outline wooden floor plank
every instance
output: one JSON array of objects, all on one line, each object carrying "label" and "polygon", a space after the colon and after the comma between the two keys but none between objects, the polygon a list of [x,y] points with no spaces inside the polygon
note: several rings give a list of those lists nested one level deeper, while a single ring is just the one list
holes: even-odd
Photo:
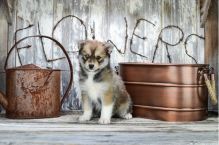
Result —
[{"label": "wooden floor plank", "polygon": [[33,144],[113,144],[126,145],[143,144],[156,145],[160,144],[177,145],[191,144],[198,145],[207,145],[205,144],[214,145],[218,145],[218,117],[209,117],[207,120],[194,122],[189,122],[185,123],[181,122],[171,122],[157,121],[148,119],[138,118],[134,118],[130,120],[114,119],[112,120],[112,124],[108,125],[101,125],[97,124],[98,120],[97,118],[93,119],[87,123],[83,124],[77,122],[77,119],[80,113],[76,112],[72,112],[70,113],[64,114],[57,118],[37,119],[21,119],[17,120],[4,118],[4,114],[0,116],[0,144],[14,144],[18,145],[29,144],[35,145]]}]

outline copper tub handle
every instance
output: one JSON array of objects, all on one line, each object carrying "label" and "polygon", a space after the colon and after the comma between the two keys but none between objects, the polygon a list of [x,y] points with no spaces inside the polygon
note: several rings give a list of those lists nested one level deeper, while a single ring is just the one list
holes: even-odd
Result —
[{"label": "copper tub handle", "polygon": [[214,68],[212,67],[208,68],[202,68],[199,72],[200,77],[199,79],[200,81],[203,77],[204,78],[205,84],[208,90],[209,95],[211,102],[212,105],[216,105],[218,103],[218,99],[216,91],[216,87],[215,76]]},{"label": "copper tub handle", "polygon": [[216,92],[215,83],[214,74],[211,74],[211,80],[209,80],[207,74],[204,73],[204,77],[206,85],[208,90],[212,105],[216,105],[218,101],[217,100],[217,96]]},{"label": "copper tub handle", "polygon": [[69,65],[70,73],[70,80],[68,84],[68,86],[61,100],[61,105],[63,104],[65,99],[69,96],[69,93],[71,89],[73,81],[73,67],[70,59],[67,52],[63,46],[62,46],[60,42],[59,42],[53,38],[48,36],[42,35],[34,35],[32,36],[28,36],[23,38],[18,41],[13,45],[8,53],[8,55],[7,55],[4,67],[5,71],[7,69],[8,61],[8,59],[12,51],[19,43],[28,38],[33,38],[37,37],[42,38],[46,38],[51,40],[55,42],[62,50],[67,59]]}]

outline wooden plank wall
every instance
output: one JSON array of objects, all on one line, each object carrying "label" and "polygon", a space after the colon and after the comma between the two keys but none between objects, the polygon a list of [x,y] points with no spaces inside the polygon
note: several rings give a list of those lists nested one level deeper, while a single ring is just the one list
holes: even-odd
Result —
[{"label": "wooden plank wall", "polygon": [[[3,2],[4,1],[0,1],[0,90],[4,92],[5,92],[5,74],[3,69],[4,65],[4,62],[6,58],[7,54],[7,50],[8,44],[7,45],[8,37],[8,24],[6,15],[5,10],[5,6]],[[1,111],[1,106],[0,108],[0,113]]]},{"label": "wooden plank wall", "polygon": [[[185,35],[184,40],[189,34],[194,33],[203,36],[205,31],[200,26],[200,12],[199,0],[113,0],[35,0],[14,0],[14,6],[12,24],[9,28],[8,46],[11,47],[13,43],[13,32],[17,29],[25,27],[30,24],[34,24],[36,26],[18,33],[18,39],[30,35],[38,34],[37,24],[39,21],[41,32],[42,34],[51,36],[52,32],[52,28],[58,20],[67,15],[72,14],[77,16],[83,20],[88,30],[88,39],[92,38],[90,27],[95,26],[96,39],[103,41],[110,39],[116,44],[119,49],[124,49],[125,35],[125,24],[124,17],[127,17],[128,29],[128,36],[127,49],[124,55],[119,54],[114,48],[112,55],[112,65],[114,66],[118,65],[118,62],[127,61],[150,62],[152,59],[155,46],[158,36],[162,28],[168,25],[177,25],[182,29]],[[55,32],[55,38],[62,43],[65,48],[69,51],[77,50],[77,41],[85,38],[83,28],[77,20],[69,18],[63,21],[57,28]],[[23,64],[34,63],[40,66],[58,68],[65,70],[67,70],[68,66],[66,60],[62,60],[50,63],[47,63],[42,53],[42,47],[38,39],[32,39],[19,44],[19,47],[29,44],[33,46],[29,49],[24,49],[20,51]],[[74,86],[72,89],[71,94],[64,106],[63,109],[79,109],[80,107],[79,99],[80,93],[78,85],[78,76],[77,72],[79,69],[78,67],[77,54],[71,54],[70,54],[74,67]],[[199,63],[204,63],[204,41],[195,37],[190,40],[188,45],[189,53],[197,59]],[[168,47],[174,63],[195,63],[185,54],[183,42],[182,41],[178,46]],[[129,49],[131,34],[138,18],[144,18],[155,24],[155,26],[144,22],[140,23],[136,30],[136,34],[148,37],[145,41],[134,36],[133,41],[133,50],[148,57],[147,59],[132,54]],[[46,52],[49,59],[63,56],[60,50],[53,44],[47,40],[44,40]],[[174,43],[179,40],[180,34],[179,30],[173,29],[164,31],[162,35],[163,39],[170,43]],[[159,43],[159,46],[155,62],[167,63],[168,61],[166,55],[165,45]],[[62,76],[62,92],[65,90],[68,79],[69,71],[63,71]],[[18,66],[20,65],[15,52],[10,59],[10,66]],[[6,49],[2,52],[5,53]]]},{"label": "wooden plank wall", "polygon": [[[211,3],[208,15],[207,20],[205,24],[205,38],[206,36],[205,43],[205,62],[210,64],[215,70],[215,74],[217,85],[217,93],[218,95],[219,87],[218,81],[219,75],[219,55],[218,38],[218,0],[212,0]],[[217,111],[218,113],[218,104],[214,106],[210,105],[209,106],[209,110]]]}]

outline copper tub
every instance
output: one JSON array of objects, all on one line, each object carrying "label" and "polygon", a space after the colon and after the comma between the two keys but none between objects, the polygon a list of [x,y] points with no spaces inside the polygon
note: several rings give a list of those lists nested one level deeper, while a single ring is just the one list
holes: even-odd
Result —
[{"label": "copper tub", "polygon": [[142,117],[166,121],[194,121],[203,120],[207,118],[207,113],[208,95],[207,88],[204,83],[204,80],[200,72],[207,70],[209,66],[205,64],[157,64],[135,63],[120,63],[120,73],[126,86],[127,90],[130,94],[132,98],[134,106],[133,107],[133,115],[136,117]]}]

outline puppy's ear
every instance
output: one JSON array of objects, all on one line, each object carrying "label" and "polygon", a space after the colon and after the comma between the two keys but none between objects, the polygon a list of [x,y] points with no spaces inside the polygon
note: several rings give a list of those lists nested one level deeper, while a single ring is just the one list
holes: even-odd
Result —
[{"label": "puppy's ear", "polygon": [[112,51],[114,46],[110,43],[109,42],[105,42],[104,45],[105,49],[108,54],[111,54]]},{"label": "puppy's ear", "polygon": [[79,53],[80,53],[86,43],[86,40],[82,40],[78,42],[78,47]]}]

